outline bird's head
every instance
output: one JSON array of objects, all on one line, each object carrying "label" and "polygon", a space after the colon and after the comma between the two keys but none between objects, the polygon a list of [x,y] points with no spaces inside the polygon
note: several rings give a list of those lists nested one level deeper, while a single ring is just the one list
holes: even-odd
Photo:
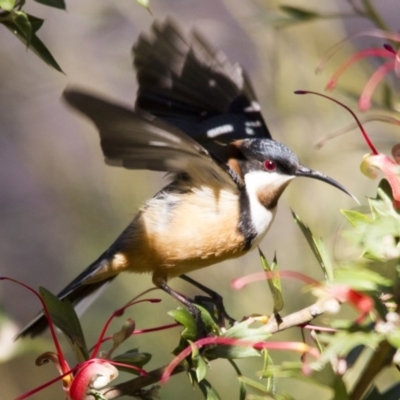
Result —
[{"label": "bird's head", "polygon": [[319,172],[306,167],[301,164],[296,154],[283,144],[271,139],[244,139],[235,142],[235,146],[239,150],[240,156],[238,161],[243,179],[246,185],[247,190],[255,191],[261,203],[269,208],[273,208],[276,204],[280,196],[291,180],[297,177],[307,177],[323,181],[339,189],[352,197],[353,197],[342,185],[333,179]]}]

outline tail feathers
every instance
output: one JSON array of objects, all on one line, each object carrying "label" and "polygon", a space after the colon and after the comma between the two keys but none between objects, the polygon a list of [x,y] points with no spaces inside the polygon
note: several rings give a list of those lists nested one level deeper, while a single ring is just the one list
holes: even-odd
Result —
[{"label": "tail feathers", "polygon": [[[80,286],[66,296],[59,298],[64,299],[68,299],[73,304],[78,315],[81,315],[101,294],[115,277],[115,275],[107,280],[87,285]],[[18,333],[15,339],[28,336],[33,337],[37,336],[43,332],[48,326],[48,322],[42,311],[35,318]]]},{"label": "tail feathers", "polygon": [[[68,299],[74,306],[79,316],[98,298],[108,285],[116,276],[112,276],[104,280],[88,284],[84,283],[101,268],[103,263],[108,262],[107,257],[107,253],[103,253],[97,260],[88,267],[79,275],[56,296],[60,299]],[[35,318],[20,331],[16,337],[16,339],[27,336],[34,337],[38,335],[44,331],[48,325],[48,321],[42,311]]]}]

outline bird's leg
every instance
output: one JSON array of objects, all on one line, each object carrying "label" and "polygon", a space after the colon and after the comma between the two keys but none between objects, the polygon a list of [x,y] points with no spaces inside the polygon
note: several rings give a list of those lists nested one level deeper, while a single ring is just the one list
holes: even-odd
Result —
[{"label": "bird's leg", "polygon": [[158,287],[163,290],[184,305],[188,310],[195,320],[197,333],[197,338],[207,337],[207,330],[205,325],[201,317],[201,313],[199,309],[194,305],[192,301],[183,295],[169,287],[165,281],[160,282],[156,282]]},{"label": "bird's leg", "polygon": [[[191,284],[201,290],[208,295],[209,295],[212,301],[216,308],[218,317],[218,321],[217,322],[220,327],[225,325],[224,324],[226,318],[232,326],[236,321],[236,320],[229,315],[226,311],[223,301],[223,297],[218,293],[191,278],[186,275],[181,275],[180,278],[185,281]],[[195,301],[197,297],[198,298],[205,298],[202,296],[196,296]]]}]

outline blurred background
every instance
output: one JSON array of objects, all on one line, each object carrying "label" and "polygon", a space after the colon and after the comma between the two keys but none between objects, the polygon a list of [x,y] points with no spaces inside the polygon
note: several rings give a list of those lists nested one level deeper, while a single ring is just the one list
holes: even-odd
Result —
[{"label": "blurred background", "polygon": [[[0,26],[0,274],[10,276],[34,287],[43,286],[56,293],[109,246],[130,221],[144,201],[160,189],[165,181],[161,174],[112,168],[104,164],[97,133],[90,123],[67,108],[59,98],[66,86],[79,86],[128,105],[134,105],[136,85],[130,49],[141,31],[148,31],[153,19],[172,15],[187,29],[194,26],[215,46],[223,50],[232,62],[238,61],[248,72],[261,103],[265,118],[275,139],[283,142],[296,152],[304,164],[331,176],[349,189],[366,206],[366,196],[374,196],[377,182],[369,180],[358,171],[361,158],[368,150],[357,131],[346,134],[317,150],[314,145],[319,138],[352,122],[350,115],[335,104],[314,96],[295,96],[293,90],[304,89],[322,92],[332,72],[358,48],[374,43],[373,39],[357,40],[345,46],[328,64],[322,74],[316,75],[314,71],[318,61],[330,47],[351,33],[373,27],[370,22],[362,18],[321,19],[282,26],[281,5],[296,6],[327,14],[348,13],[352,10],[347,1],[289,0],[255,0],[245,1],[223,0],[153,0],[150,4],[152,15],[133,0],[67,0],[67,12],[29,2],[24,10],[46,20],[38,35],[48,47],[64,71],[64,75],[50,68],[24,46],[4,27]],[[341,257],[346,244],[339,244],[344,222],[339,210],[356,206],[352,199],[324,183],[300,178],[293,182],[283,195],[275,223],[260,247],[270,261],[276,252],[280,268],[299,271],[321,280],[323,276],[290,213],[291,208],[308,224],[316,236],[321,236],[334,256]],[[34,316],[40,307],[38,302],[30,293],[11,283],[2,281],[0,287],[0,306],[8,321],[0,339],[2,398],[11,399],[57,375],[53,366],[35,367],[35,357],[54,347],[47,335],[33,340],[25,339],[13,345],[10,337]],[[272,312],[272,302],[265,282],[259,282],[240,291],[233,291],[230,286],[232,279],[262,270],[257,252],[241,258],[194,272],[191,276],[222,294],[229,313],[236,318],[255,313],[268,314]],[[115,281],[81,320],[89,342],[94,342],[103,324],[112,311],[151,285],[150,276],[127,275]],[[127,346],[154,353],[147,370],[170,362],[177,338],[177,330],[134,337]],[[152,295],[164,299],[160,304],[142,304],[130,309],[129,316],[135,319],[138,330],[173,322],[166,312],[178,304],[159,291]],[[225,399],[238,398],[238,386],[234,372],[227,362],[216,361],[208,378]],[[200,391],[191,387],[185,374],[179,374],[160,390],[160,399],[202,399]],[[313,303],[312,295],[302,292],[303,283],[284,279],[285,315]],[[330,394],[298,381],[286,379],[278,382],[279,391],[288,393],[298,400],[313,398],[329,399]],[[378,63],[360,62],[344,76],[340,84],[358,94]],[[396,131],[389,125],[372,123],[366,127],[379,150],[388,154]],[[378,11],[393,30],[398,30],[397,0],[381,0]],[[262,360],[239,360],[238,365],[246,376],[256,379],[256,372],[262,370]],[[62,397],[59,385],[54,385],[31,399],[53,399]],[[177,278],[170,285],[191,297],[199,293]],[[294,329],[276,336],[276,340],[302,340],[300,330]],[[343,95],[340,90],[333,95],[355,109],[357,101]],[[274,359],[298,359],[297,355],[272,353]],[[116,321],[114,332],[123,321]]]}]

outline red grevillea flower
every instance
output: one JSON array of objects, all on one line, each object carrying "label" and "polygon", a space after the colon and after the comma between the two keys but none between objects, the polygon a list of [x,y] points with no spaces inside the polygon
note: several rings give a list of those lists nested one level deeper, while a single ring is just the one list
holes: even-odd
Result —
[{"label": "red grevillea flower", "polygon": [[[131,302],[114,312],[107,321],[94,348],[91,358],[78,364],[71,369],[66,361],[55,331],[51,316],[46,304],[39,293],[31,287],[11,278],[5,277],[0,277],[0,280],[7,280],[17,284],[32,292],[40,301],[49,326],[56,352],[47,352],[37,358],[36,365],[40,366],[48,362],[53,362],[60,374],[60,376],[51,380],[20,396],[15,400],[23,400],[53,384],[58,381],[62,380],[63,389],[66,394],[66,399],[75,400],[83,400],[87,395],[88,389],[96,390],[103,387],[118,376],[118,370],[114,367],[119,366],[138,371],[140,375],[147,375],[146,371],[140,368],[130,364],[125,364],[102,358],[97,358],[100,345],[103,341],[106,330],[112,319],[123,314],[126,308],[138,303],[146,301],[154,303],[160,301],[160,299],[147,299]],[[128,320],[123,329],[114,336],[114,341],[115,347],[129,336],[134,333],[134,324],[133,320]]]},{"label": "red grevillea flower", "polygon": [[95,390],[100,389],[104,387],[118,376],[118,371],[115,366],[106,360],[102,359],[91,359],[79,365],[81,366],[76,372],[69,391],[70,398],[74,400],[84,400],[87,394],[87,391],[89,387]]},{"label": "red grevillea flower", "polygon": [[[368,313],[372,311],[374,307],[374,303],[371,297],[353,289],[350,286],[338,284],[321,285],[318,281],[303,274],[295,271],[282,271],[273,273],[265,272],[257,273],[235,279],[232,283],[232,287],[235,289],[240,289],[249,284],[261,280],[274,278],[278,276],[282,278],[293,278],[298,279],[312,286],[312,292],[323,304],[323,308],[333,313],[339,311],[340,305],[342,303],[349,303],[360,313],[356,321],[357,323],[362,321]],[[311,327],[311,329],[318,329],[315,327]]]},{"label": "red grevillea flower", "polygon": [[[340,76],[351,66],[358,61],[364,58],[371,57],[377,57],[387,59],[387,61],[377,68],[364,87],[359,99],[359,109],[366,112],[371,106],[371,97],[377,86],[381,81],[389,72],[394,71],[396,76],[400,78],[400,50],[395,50],[390,44],[384,44],[383,48],[372,48],[364,49],[356,53],[343,63],[336,71],[328,82],[326,89],[330,90],[334,89]],[[349,37],[340,42],[331,48],[317,67],[317,72],[321,71],[328,60],[348,41],[361,36],[372,36],[396,42],[400,42],[400,35],[392,32],[387,32],[379,30],[368,30]]]},{"label": "red grevillea flower", "polygon": [[329,312],[336,313],[339,309],[341,303],[349,303],[360,313],[356,320],[356,324],[362,322],[365,318],[374,308],[374,302],[371,297],[351,288],[350,286],[341,284],[330,284],[325,286],[318,286],[313,289],[313,293],[318,299],[324,303],[324,308]]},{"label": "red grevillea flower", "polygon": [[399,209],[400,205],[400,158],[400,144],[396,144],[392,149],[392,153],[393,159],[392,159],[387,156],[382,154],[374,155],[368,155],[364,156],[363,160],[360,166],[361,171],[367,176],[373,179],[377,178],[376,170],[378,169],[382,171],[391,186],[394,200],[394,206]]},{"label": "red grevillea flower", "polygon": [[[57,353],[55,355],[51,360],[56,362],[56,365],[61,375],[57,380],[62,379],[63,388],[67,393],[73,378],[71,372],[63,354],[61,347],[58,341],[54,326],[51,319],[49,311],[45,303],[39,293],[35,290],[29,286],[23,283],[11,278],[7,277],[0,277],[0,280],[6,280],[17,284],[23,287],[28,290],[32,293],[38,298],[41,303],[43,308],[43,312],[47,318],[49,327],[53,342],[56,348]],[[25,396],[24,394],[16,399],[21,400],[29,396],[34,393],[30,392]],[[40,390],[47,386],[49,385],[42,385]]]},{"label": "red grevillea flower", "polygon": [[319,283],[318,281],[300,272],[294,271],[287,271],[283,270],[278,272],[260,272],[244,276],[237,278],[232,281],[231,285],[233,289],[239,290],[243,288],[251,283],[267,279],[273,279],[278,277],[281,278],[292,278],[300,280],[310,285],[318,285]]}]

